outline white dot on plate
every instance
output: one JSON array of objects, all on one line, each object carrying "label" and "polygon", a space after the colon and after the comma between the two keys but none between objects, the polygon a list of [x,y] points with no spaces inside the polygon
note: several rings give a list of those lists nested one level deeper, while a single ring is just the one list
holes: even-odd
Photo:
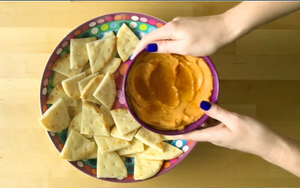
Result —
[{"label": "white dot on plate", "polygon": [[137,21],[139,18],[136,16],[132,16],[131,19]]},{"label": "white dot on plate", "polygon": [[91,31],[92,34],[97,34],[99,30],[97,29],[99,28],[93,28]]},{"label": "white dot on plate", "polygon": [[136,22],[132,22],[128,25],[132,28],[136,28],[137,27],[137,23]]},{"label": "white dot on plate", "polygon": [[42,94],[45,95],[47,94],[47,88],[45,86],[42,91]]},{"label": "white dot on plate", "polygon": [[189,146],[185,145],[187,146],[185,146],[182,148],[183,152],[187,152],[189,150]]},{"label": "white dot on plate", "polygon": [[56,52],[57,56],[58,55],[62,52],[62,48],[59,48]]},{"label": "white dot on plate", "polygon": [[143,38],[145,35],[145,33],[140,33],[140,37]]},{"label": "white dot on plate", "polygon": [[177,140],[175,144],[177,148],[178,147],[182,147],[183,143],[181,140]]},{"label": "white dot on plate", "polygon": [[84,165],[81,161],[77,161],[77,165],[80,167],[83,167]]},{"label": "white dot on plate", "polygon": [[55,136],[55,132],[50,131],[50,135],[54,137]]},{"label": "white dot on plate", "polygon": [[96,24],[96,22],[92,22],[88,25],[91,27],[94,27]]}]

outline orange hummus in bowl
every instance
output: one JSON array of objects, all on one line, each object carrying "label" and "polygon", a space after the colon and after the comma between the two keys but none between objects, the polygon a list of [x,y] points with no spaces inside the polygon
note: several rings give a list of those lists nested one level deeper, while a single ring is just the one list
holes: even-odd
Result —
[{"label": "orange hummus in bowl", "polygon": [[[125,79],[124,85],[125,97],[129,110],[138,121],[147,128],[154,129],[161,134],[165,131],[177,131],[184,130],[186,127],[199,120],[204,114],[199,105],[203,100],[210,101],[215,86],[211,69],[203,58],[185,55],[171,54],[164,54],[150,53],[143,51],[133,60],[128,69]],[[218,81],[217,83],[217,91],[218,89]]]}]

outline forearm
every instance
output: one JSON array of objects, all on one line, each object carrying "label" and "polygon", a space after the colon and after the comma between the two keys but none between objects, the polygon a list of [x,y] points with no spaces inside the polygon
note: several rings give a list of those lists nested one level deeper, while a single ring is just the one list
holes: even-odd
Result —
[{"label": "forearm", "polygon": [[264,159],[288,171],[294,174],[299,177],[300,177],[300,142],[286,137],[280,136],[278,136],[271,151],[267,156],[263,156]]},{"label": "forearm", "polygon": [[232,40],[235,40],[241,37],[255,29],[267,23],[280,18],[289,14],[299,9],[300,9],[300,2],[243,2],[235,7],[229,10],[223,14],[225,23],[229,31],[232,35]]}]

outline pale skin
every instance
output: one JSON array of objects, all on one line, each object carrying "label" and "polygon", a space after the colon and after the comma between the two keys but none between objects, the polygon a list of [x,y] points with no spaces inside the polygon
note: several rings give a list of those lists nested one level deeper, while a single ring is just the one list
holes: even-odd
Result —
[{"label": "pale skin", "polygon": [[[280,18],[300,9],[300,2],[243,2],[223,14],[203,17],[177,17],[162,27],[144,36],[134,52],[132,58],[149,44],[153,43],[157,44],[157,53],[176,53],[184,55],[203,56],[210,55],[237,39],[249,33],[255,29],[269,22]],[[210,142],[216,145],[257,155],[270,162],[283,168],[299,177],[300,177],[300,142],[278,134],[269,128],[261,122],[250,117],[234,113],[226,110],[215,104],[212,104],[210,109],[204,112],[211,117],[220,121],[218,125],[201,130],[197,130],[184,135],[177,136],[178,139],[182,139],[205,142]]]}]

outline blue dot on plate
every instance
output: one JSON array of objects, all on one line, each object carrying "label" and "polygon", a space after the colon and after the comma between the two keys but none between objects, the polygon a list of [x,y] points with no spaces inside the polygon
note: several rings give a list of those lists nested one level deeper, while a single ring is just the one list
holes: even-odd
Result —
[{"label": "blue dot on plate", "polygon": [[110,25],[110,29],[111,28],[113,29],[117,27],[117,23],[116,22],[112,22]]},{"label": "blue dot on plate", "polygon": [[97,35],[97,38],[100,39],[104,37],[104,34],[103,33],[99,33],[101,34]]},{"label": "blue dot on plate", "polygon": [[130,163],[128,164],[132,163],[132,159],[130,158],[126,158],[126,163]]},{"label": "blue dot on plate", "polygon": [[131,165],[127,167],[127,170],[129,174],[132,174],[134,170],[134,166],[132,165]]},{"label": "blue dot on plate", "polygon": [[90,36],[88,32],[84,32],[86,33],[83,33],[82,37],[85,38],[89,37]]},{"label": "blue dot on plate", "polygon": [[91,165],[95,166],[97,163],[96,159],[91,159],[90,162]]},{"label": "blue dot on plate", "polygon": [[149,33],[155,30],[157,28],[153,27],[149,27],[148,30]]},{"label": "blue dot on plate", "polygon": [[119,23],[120,28],[125,22],[124,23],[123,21]]}]

